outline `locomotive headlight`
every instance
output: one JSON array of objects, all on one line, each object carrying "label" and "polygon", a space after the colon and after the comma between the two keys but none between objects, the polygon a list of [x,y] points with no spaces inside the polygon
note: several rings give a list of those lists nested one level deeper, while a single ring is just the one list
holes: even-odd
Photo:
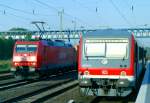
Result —
[{"label": "locomotive headlight", "polygon": [[15,62],[14,65],[17,66],[19,64]]},{"label": "locomotive headlight", "polygon": [[14,56],[13,59],[13,61],[21,61],[21,60],[20,56]]},{"label": "locomotive headlight", "polygon": [[31,56],[30,59],[30,61],[36,61],[36,57],[35,56]]},{"label": "locomotive headlight", "polygon": [[37,64],[35,62],[31,64],[35,66]]},{"label": "locomotive headlight", "polygon": [[126,76],[126,72],[124,71],[123,70],[120,74],[120,76]]},{"label": "locomotive headlight", "polygon": [[89,75],[89,71],[84,71],[84,75]]}]

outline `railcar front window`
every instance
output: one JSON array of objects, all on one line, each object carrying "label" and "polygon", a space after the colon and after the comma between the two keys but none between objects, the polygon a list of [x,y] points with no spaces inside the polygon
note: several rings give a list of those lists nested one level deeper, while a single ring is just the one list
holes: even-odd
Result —
[{"label": "railcar front window", "polygon": [[110,58],[115,59],[127,59],[128,57],[128,39],[90,39],[85,41],[84,50],[85,53],[84,53],[86,57],[95,58],[108,58],[112,59]]},{"label": "railcar front window", "polygon": [[30,45],[16,45],[16,52],[21,52],[19,53],[24,52],[35,52],[37,49],[37,45],[32,45],[28,44]]},{"label": "railcar front window", "polygon": [[107,43],[107,45],[106,50],[107,50],[106,54],[106,58],[123,58],[123,59],[127,58],[127,43]]},{"label": "railcar front window", "polygon": [[85,46],[85,55],[88,56],[99,56],[104,57],[105,55],[105,43],[86,43]]}]

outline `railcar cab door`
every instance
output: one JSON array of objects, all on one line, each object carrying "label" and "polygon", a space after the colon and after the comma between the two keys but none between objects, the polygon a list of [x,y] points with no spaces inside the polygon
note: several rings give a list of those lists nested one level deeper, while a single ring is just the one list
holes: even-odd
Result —
[{"label": "railcar cab door", "polygon": [[145,65],[144,61],[145,57],[144,56],[144,48],[140,46],[138,48],[138,59],[139,69],[138,67],[139,71],[138,75],[140,76],[140,75],[145,68],[144,63]]},{"label": "railcar cab door", "polygon": [[[135,78],[136,83],[139,81],[137,81],[138,79],[137,80],[138,74],[138,46],[136,41],[135,40],[135,44],[134,57],[135,57],[134,60],[134,68],[135,74],[134,72]],[[137,84],[135,84],[135,85],[136,85]]]}]

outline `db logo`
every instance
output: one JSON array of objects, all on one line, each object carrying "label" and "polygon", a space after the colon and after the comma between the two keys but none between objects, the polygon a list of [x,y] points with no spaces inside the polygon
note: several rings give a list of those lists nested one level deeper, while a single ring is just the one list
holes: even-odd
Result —
[{"label": "db logo", "polygon": [[102,59],[101,63],[104,64],[104,65],[108,63],[108,60],[106,59]]},{"label": "db logo", "polygon": [[108,74],[108,71],[107,70],[102,70],[102,74],[106,74],[104,75]]},{"label": "db logo", "polygon": [[26,61],[28,59],[26,57],[22,57],[21,59],[22,61]]}]

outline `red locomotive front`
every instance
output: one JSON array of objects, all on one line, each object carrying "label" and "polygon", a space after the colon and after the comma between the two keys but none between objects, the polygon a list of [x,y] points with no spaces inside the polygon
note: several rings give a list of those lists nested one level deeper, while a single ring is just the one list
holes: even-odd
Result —
[{"label": "red locomotive front", "polygon": [[28,73],[26,72],[34,72],[37,68],[38,70],[40,66],[40,62],[41,63],[39,59],[41,58],[41,56],[38,49],[40,46],[40,42],[36,41],[38,42],[24,41],[17,41],[14,48],[13,57],[13,68],[11,68],[11,71],[18,71],[15,73],[21,73],[25,75]]}]

